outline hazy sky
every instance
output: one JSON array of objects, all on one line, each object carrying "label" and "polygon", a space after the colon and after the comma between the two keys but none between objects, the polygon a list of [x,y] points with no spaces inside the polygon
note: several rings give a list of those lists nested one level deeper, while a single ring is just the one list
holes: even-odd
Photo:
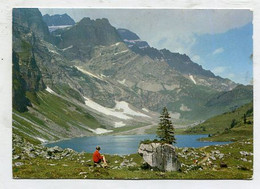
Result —
[{"label": "hazy sky", "polygon": [[252,37],[252,12],[248,10],[241,10],[236,9],[224,10],[217,9],[213,10],[201,9],[194,10],[188,9],[40,9],[43,15],[48,13],[49,15],[67,13],[77,22],[84,17],[90,17],[91,19],[102,18],[107,18],[114,27],[119,28],[126,28],[136,33],[141,39],[146,41],[153,47],[160,49],[166,48],[173,52],[186,53],[195,62],[202,65],[205,69],[209,69],[222,77],[229,78],[236,82],[247,84],[252,80],[252,63],[249,56],[253,53],[252,44],[253,44]]}]

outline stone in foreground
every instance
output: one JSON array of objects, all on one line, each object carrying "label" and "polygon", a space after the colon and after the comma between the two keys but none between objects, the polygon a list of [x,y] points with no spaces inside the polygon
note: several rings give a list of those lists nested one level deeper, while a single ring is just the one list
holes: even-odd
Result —
[{"label": "stone in foreground", "polygon": [[143,157],[144,161],[154,168],[157,168],[162,171],[176,171],[180,170],[181,165],[177,158],[177,157],[174,146],[170,145],[171,144],[151,143],[149,144],[141,144],[138,150],[138,153]]}]

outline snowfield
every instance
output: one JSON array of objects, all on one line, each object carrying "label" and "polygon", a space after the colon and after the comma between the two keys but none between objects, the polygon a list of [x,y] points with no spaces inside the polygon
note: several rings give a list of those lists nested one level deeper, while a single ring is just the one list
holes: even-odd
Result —
[{"label": "snowfield", "polygon": [[111,47],[116,46],[117,46],[121,43],[119,42],[116,43],[111,45]]},{"label": "snowfield", "polygon": [[126,85],[125,81],[126,83],[126,79],[121,80],[123,81],[117,80],[120,84],[125,85]]},{"label": "snowfield", "polygon": [[52,32],[58,29],[62,29],[67,28],[73,26],[71,25],[62,25],[60,26],[48,26],[49,31]]},{"label": "snowfield", "polygon": [[99,75],[92,74],[92,73],[87,71],[83,69],[78,67],[79,66],[75,66],[79,71],[92,77],[96,78],[100,80],[103,80],[103,78],[98,76]]},{"label": "snowfield", "polygon": [[65,51],[69,49],[74,47],[73,46],[73,45],[71,45],[68,47],[60,50]]},{"label": "snowfield", "polygon": [[149,112],[149,110],[145,108],[142,108],[143,111],[148,112]]},{"label": "snowfield", "polygon": [[88,128],[88,129],[96,134],[102,134],[106,133],[113,132],[112,130],[103,129],[103,128],[92,129]]},{"label": "snowfield", "polygon": [[53,50],[48,49],[48,51],[54,54],[61,55],[59,53]]},{"label": "snowfield", "polygon": [[190,79],[192,80],[194,84],[197,84],[193,76],[194,75],[189,75]]},{"label": "snowfield", "polygon": [[35,138],[37,139],[41,142],[43,143],[47,142],[47,140],[37,137]]},{"label": "snowfield", "polygon": [[119,122],[115,122],[115,123],[114,127],[117,128],[125,126],[126,124],[121,121]]},{"label": "snowfield", "polygon": [[189,109],[188,106],[183,105],[185,104],[181,104],[180,110],[183,111],[191,111],[190,107]]},{"label": "snowfield", "polygon": [[116,110],[122,110],[125,114],[135,116],[150,117],[142,113],[138,112],[135,111],[129,108],[129,104],[127,102],[123,101],[116,101],[115,111]]},{"label": "snowfield", "polygon": [[144,114],[133,110],[129,108],[129,104],[127,102],[121,101],[116,101],[116,106],[113,108],[108,108],[101,105],[97,103],[86,97],[84,97],[85,101],[85,104],[89,107],[103,114],[112,116],[117,117],[117,118],[126,120],[129,119],[133,119],[133,118],[129,116],[137,116],[146,117],[150,117]]},{"label": "snowfield", "polygon": [[47,86],[46,91],[47,91],[52,94],[57,95],[54,91]]},{"label": "snowfield", "polygon": [[119,52],[113,54],[115,55],[121,54],[127,52],[129,51],[127,50],[123,50],[125,51],[121,51]]},{"label": "snowfield", "polygon": [[124,42],[127,42],[135,44],[137,42],[142,42],[144,40],[138,39],[134,40],[130,40],[124,39]]},{"label": "snowfield", "polygon": [[117,112],[113,109],[102,106],[99,104],[85,97],[84,96],[85,100],[85,104],[89,107],[99,112],[104,114],[109,115],[122,119],[131,119],[130,117],[126,115],[122,112]]}]

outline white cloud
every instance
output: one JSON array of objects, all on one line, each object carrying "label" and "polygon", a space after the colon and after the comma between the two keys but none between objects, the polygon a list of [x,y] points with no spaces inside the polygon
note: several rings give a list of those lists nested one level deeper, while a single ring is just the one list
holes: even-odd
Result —
[{"label": "white cloud", "polygon": [[219,49],[215,49],[212,54],[214,55],[219,54],[225,51],[224,50],[223,48],[217,48]]},{"label": "white cloud", "polygon": [[224,73],[227,69],[228,68],[223,66],[220,66],[216,67],[212,70],[214,74],[218,74],[217,75]]}]

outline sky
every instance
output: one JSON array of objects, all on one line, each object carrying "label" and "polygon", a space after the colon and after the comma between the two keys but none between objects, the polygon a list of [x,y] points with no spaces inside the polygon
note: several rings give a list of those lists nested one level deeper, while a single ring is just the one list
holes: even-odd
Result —
[{"label": "sky", "polygon": [[112,25],[117,28],[125,28],[134,32],[143,40],[147,41],[150,46],[160,49],[166,48],[173,52],[178,52],[182,54],[186,54],[195,62],[201,65],[205,69],[210,70],[216,75],[233,80],[238,83],[247,84],[252,83],[253,73],[253,65],[251,57],[253,53],[253,28],[252,24],[253,14],[251,11],[244,9],[40,9],[43,15],[47,13],[51,15],[56,14],[62,14],[66,13],[73,18],[76,22],[80,21],[83,17],[89,17],[92,19],[103,18],[107,18]]}]

